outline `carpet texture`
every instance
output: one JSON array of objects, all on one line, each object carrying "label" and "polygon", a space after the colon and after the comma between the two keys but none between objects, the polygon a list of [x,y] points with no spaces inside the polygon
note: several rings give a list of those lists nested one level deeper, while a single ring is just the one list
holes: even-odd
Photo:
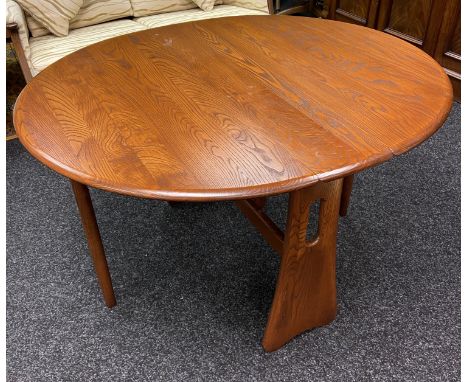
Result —
[{"label": "carpet texture", "polygon": [[[260,344],[273,294],[280,260],[231,202],[189,204],[172,209],[167,203],[121,196],[93,189],[92,193],[119,305],[110,311],[103,304],[68,181],[38,163],[15,141],[7,142],[7,369],[9,381],[418,381],[458,381],[460,377],[460,106],[455,103],[449,119],[439,132],[420,147],[385,164],[357,175],[348,217],[340,220],[337,251],[338,317],[330,325],[307,332],[274,353],[266,354]],[[269,201],[267,208],[273,219],[284,226],[288,197],[280,196]]]}]

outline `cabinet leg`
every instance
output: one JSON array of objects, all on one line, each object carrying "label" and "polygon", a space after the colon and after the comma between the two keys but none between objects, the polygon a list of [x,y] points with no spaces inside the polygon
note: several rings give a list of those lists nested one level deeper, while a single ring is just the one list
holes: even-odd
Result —
[{"label": "cabinet leg", "polygon": [[[337,309],[336,296],[336,240],[338,217],[342,187],[342,178],[332,182],[316,184],[309,188],[296,191],[290,193],[288,217],[280,269],[275,293],[263,339],[262,344],[266,351],[275,351],[294,337],[307,330],[328,324],[335,318]],[[320,205],[318,227],[318,236],[307,242],[307,226],[309,221],[310,205],[320,199]]]},{"label": "cabinet leg", "polygon": [[80,214],[83,227],[87,238],[89,250],[93,260],[96,273],[102,292],[107,307],[111,308],[116,305],[116,301],[113,290],[112,283],[104,250],[89,191],[87,186],[73,180],[70,180],[71,182],[76,201]]}]

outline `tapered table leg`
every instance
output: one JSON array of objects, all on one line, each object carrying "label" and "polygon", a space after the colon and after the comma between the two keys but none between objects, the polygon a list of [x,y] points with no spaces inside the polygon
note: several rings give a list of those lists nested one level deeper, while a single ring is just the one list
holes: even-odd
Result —
[{"label": "tapered table leg", "polygon": [[90,252],[93,260],[96,273],[102,292],[107,307],[111,308],[116,305],[116,301],[113,290],[112,283],[102,242],[89,191],[87,186],[70,179],[75,196],[76,201],[80,214],[82,223],[87,239]]},{"label": "tapered table leg", "polygon": [[354,175],[350,175],[344,178],[343,179],[343,184],[341,197],[339,214],[343,217],[347,215],[347,211],[349,206],[352,189]]},{"label": "tapered table leg", "polygon": [[[332,321],[336,315],[336,240],[338,216],[342,186],[342,179],[326,183],[320,183],[306,189],[290,192],[288,217],[280,268],[276,289],[262,343],[265,351],[274,351],[305,330],[324,325]],[[320,205],[317,237],[307,242],[307,226],[309,221],[310,205],[320,199]]]}]

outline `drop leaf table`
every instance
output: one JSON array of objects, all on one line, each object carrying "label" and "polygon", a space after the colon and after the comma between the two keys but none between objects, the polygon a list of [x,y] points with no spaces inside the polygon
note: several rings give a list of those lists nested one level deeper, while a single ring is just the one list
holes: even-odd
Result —
[{"label": "drop leaf table", "polygon": [[[417,48],[392,36],[363,27],[327,20],[286,16],[243,16],[192,22],[152,29],[110,39],[75,52],[44,70],[27,85],[16,103],[14,121],[20,141],[32,155],[47,166],[70,179],[105,302],[109,308],[116,304],[105,255],[89,192],[88,186],[117,193],[172,202],[233,200],[281,257],[279,276],[262,344],[266,351],[276,350],[301,332],[331,322],[337,314],[335,260],[338,215],[346,215],[354,173],[379,164],[416,146],[432,135],[445,121],[452,105],[452,88],[446,73],[433,59]],[[266,197],[289,192],[289,209],[285,232],[281,231],[264,212]],[[307,233],[310,205],[320,201],[317,235],[309,239]]]}]

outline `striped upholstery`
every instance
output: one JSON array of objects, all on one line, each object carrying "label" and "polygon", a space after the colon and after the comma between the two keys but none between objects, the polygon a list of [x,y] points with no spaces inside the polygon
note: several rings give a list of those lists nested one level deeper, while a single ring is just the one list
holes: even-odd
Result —
[{"label": "striped upholstery", "polygon": [[195,8],[198,6],[191,0],[130,0],[133,10],[133,16],[138,17],[145,16],[155,14],[165,13],[184,10]]},{"label": "striped upholstery", "polygon": [[[74,17],[75,17],[83,4],[83,0],[62,0],[58,1],[52,0],[16,0],[19,5],[36,21],[56,36],[67,36],[69,29],[69,21]],[[35,28],[30,28],[31,33],[34,33]],[[29,21],[32,18],[28,18]]]},{"label": "striped upholstery", "polygon": [[223,0],[223,3],[229,5],[233,5],[239,7],[251,9],[260,10],[265,12],[269,12],[267,0]]},{"label": "striped upholstery", "polygon": [[92,25],[96,25],[108,21],[115,20],[133,15],[132,5],[129,0],[85,0],[83,5],[76,16],[70,22],[70,29],[74,29]]},{"label": "striped upholstery", "polygon": [[38,22],[30,15],[27,12],[25,13],[28,27],[30,32],[33,37],[37,37],[45,35],[50,34],[50,31]]},{"label": "striped upholstery", "polygon": [[[130,16],[133,14],[132,6],[129,0],[84,0],[83,5],[79,10],[75,17],[70,20],[69,30],[80,28],[86,26],[99,24],[104,22],[118,19]],[[45,28],[33,18],[27,15],[28,26],[32,36],[37,37],[49,34],[49,31]]]},{"label": "striped upholstery", "polygon": [[29,30],[26,21],[25,15],[23,11],[16,1],[8,0],[6,2],[6,23],[16,23],[18,27],[18,32],[20,40],[25,56],[29,63],[30,56],[29,35]]},{"label": "striped upholstery", "polygon": [[232,6],[222,5],[214,7],[212,11],[202,11],[200,8],[167,14],[156,15],[138,18],[134,20],[150,28],[160,27],[162,26],[198,20],[231,16],[254,15],[265,15],[266,13],[262,11],[254,10]]},{"label": "striped upholstery", "polygon": [[50,35],[30,39],[31,61],[31,69],[33,76],[61,58],[77,50],[97,42],[117,36],[143,30],[148,28],[143,25],[130,20],[119,20],[70,31],[69,35],[64,37],[57,37]]},{"label": "striped upholstery", "polygon": [[77,50],[97,42],[117,36],[151,28],[191,21],[231,16],[252,15],[265,15],[266,13],[262,11],[243,8],[225,5],[214,6],[212,11],[204,11],[198,8],[176,12],[160,14],[137,18],[130,20],[119,20],[91,26],[70,31],[69,35],[64,37],[58,37],[51,35],[31,38],[29,41],[30,49],[30,66],[33,76],[37,75],[40,71],[44,69],[61,58]]},{"label": "striped upholstery", "polygon": [[214,6],[215,0],[193,0],[195,4],[197,4],[199,8],[205,11],[210,11],[212,10]]},{"label": "striped upholstery", "polygon": [[[133,16],[138,17],[154,15],[161,13],[173,12],[196,8],[197,6],[193,0],[129,0],[132,4],[133,12]],[[219,5],[223,4],[223,0],[216,0],[214,5]]]}]

